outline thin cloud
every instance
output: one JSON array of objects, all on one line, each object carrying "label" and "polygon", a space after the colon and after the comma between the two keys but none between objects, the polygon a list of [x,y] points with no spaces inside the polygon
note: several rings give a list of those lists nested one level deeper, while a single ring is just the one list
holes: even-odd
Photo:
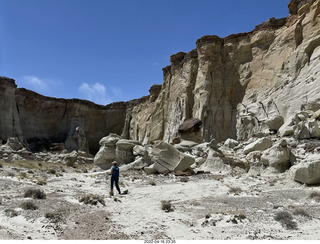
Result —
[{"label": "thin cloud", "polygon": [[79,88],[79,92],[83,95],[83,98],[91,101],[98,104],[102,104],[105,105],[111,102],[111,100],[107,95],[106,87],[103,85],[99,83],[91,84],[86,83],[82,83]]},{"label": "thin cloud", "polygon": [[47,82],[41,79],[36,76],[23,76],[21,79],[22,83],[28,88],[30,88],[34,90],[41,91],[46,91],[48,88],[49,87]]}]

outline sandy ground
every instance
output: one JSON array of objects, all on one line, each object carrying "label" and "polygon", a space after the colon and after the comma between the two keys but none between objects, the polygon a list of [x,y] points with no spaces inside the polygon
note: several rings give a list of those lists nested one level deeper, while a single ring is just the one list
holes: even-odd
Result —
[{"label": "sandy ground", "polygon": [[[309,197],[310,193],[320,188],[318,186],[310,187],[293,182],[289,180],[286,173],[273,175],[265,175],[252,177],[245,174],[201,174],[184,177],[179,177],[172,174],[147,176],[143,171],[133,171],[121,172],[120,185],[122,191],[128,190],[128,194],[122,195],[109,196],[109,181],[104,173],[98,172],[81,173],[74,170],[67,170],[58,174],[46,174],[46,185],[38,185],[30,178],[23,178],[7,174],[13,168],[5,164],[0,170],[0,239],[13,240],[35,239],[42,240],[68,240],[72,239],[91,240],[144,240],[165,239],[190,240],[320,240],[320,206],[318,201]],[[274,219],[276,214],[284,211],[288,212],[297,228],[291,228]],[[28,188],[41,189],[47,194],[45,199],[24,198],[24,193]],[[95,205],[88,204],[78,201],[86,194],[96,194],[105,202],[105,206],[99,202]],[[39,207],[35,210],[25,210],[20,207],[21,203],[31,201]],[[163,211],[161,201],[171,201],[172,211]],[[55,218],[47,218],[48,213],[53,213]],[[15,171],[25,170],[16,166]],[[9,214],[15,212],[16,217]]]}]

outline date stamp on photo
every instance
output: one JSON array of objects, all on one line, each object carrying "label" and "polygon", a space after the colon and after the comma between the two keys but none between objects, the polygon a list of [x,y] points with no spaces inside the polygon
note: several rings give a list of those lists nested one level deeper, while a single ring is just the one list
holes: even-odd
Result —
[{"label": "date stamp on photo", "polygon": [[175,244],[177,243],[176,240],[164,239],[160,239],[158,240],[144,240],[144,244]]}]

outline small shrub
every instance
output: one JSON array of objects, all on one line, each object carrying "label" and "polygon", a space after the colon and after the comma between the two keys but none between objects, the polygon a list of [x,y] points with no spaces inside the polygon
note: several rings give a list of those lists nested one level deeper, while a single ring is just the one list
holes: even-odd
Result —
[{"label": "small shrub", "polygon": [[240,194],[242,191],[243,190],[239,187],[230,187],[229,193],[232,193],[236,195]]},{"label": "small shrub", "polygon": [[320,192],[314,191],[309,194],[309,198],[313,199],[318,202],[320,202]]},{"label": "small shrub", "polygon": [[48,172],[50,174],[56,174],[56,170],[54,169],[49,169]]},{"label": "small shrub", "polygon": [[173,210],[173,209],[171,201],[162,200],[161,203],[161,209],[165,211],[166,212],[174,211]]},{"label": "small shrub", "polygon": [[156,184],[154,180],[151,180],[149,183],[150,185],[155,186]]},{"label": "small shrub", "polygon": [[19,178],[27,178],[27,173],[25,172],[20,172],[19,176],[21,177]]},{"label": "small shrub", "polygon": [[54,223],[62,222],[64,221],[63,217],[61,213],[57,213],[49,212],[45,214],[45,218],[50,219],[51,222]]},{"label": "small shrub", "polygon": [[2,198],[0,196],[0,205],[2,205]]},{"label": "small shrub", "polygon": [[27,210],[35,210],[39,208],[32,202],[28,201],[29,202],[23,202],[20,206],[22,209]]},{"label": "small shrub", "polygon": [[71,167],[75,167],[75,162],[69,161],[66,163],[66,166]]},{"label": "small shrub", "polygon": [[236,215],[234,216],[241,220],[248,218],[243,214],[242,213],[238,215]]},{"label": "small shrub", "polygon": [[4,211],[6,216],[11,218],[14,217],[18,216],[19,215],[18,212],[12,209],[7,209]]},{"label": "small shrub", "polygon": [[15,175],[15,173],[13,172],[9,172],[8,171],[7,176],[14,177]]},{"label": "small shrub", "polygon": [[55,213],[50,212],[45,214],[45,218],[49,218],[50,219],[54,218],[55,214]]},{"label": "small shrub", "polygon": [[279,222],[286,228],[292,230],[297,229],[297,223],[293,221],[293,217],[292,216],[289,212],[283,211],[278,213],[277,213],[274,219]]},{"label": "small shrub", "polygon": [[3,168],[3,166],[0,162],[0,168]]},{"label": "small shrub", "polygon": [[195,200],[190,203],[192,206],[200,206],[201,204],[197,201]]},{"label": "small shrub", "polygon": [[310,218],[309,212],[308,214],[304,209],[300,208],[298,208],[294,210],[293,214],[295,215],[299,215],[305,217]]},{"label": "small shrub", "polygon": [[35,199],[44,199],[46,198],[46,194],[43,190],[39,189],[29,189],[25,192],[24,196],[25,198],[30,197],[31,197]]},{"label": "small shrub", "polygon": [[46,185],[47,184],[46,179],[42,179],[38,178],[35,180],[37,180],[36,184],[39,185]]},{"label": "small shrub", "polygon": [[186,177],[181,177],[180,180],[180,182],[188,182],[190,180]]},{"label": "small shrub", "polygon": [[86,194],[86,195],[82,197],[79,201],[79,202],[83,202],[84,204],[97,205],[99,201],[103,206],[105,206],[105,202],[103,198],[100,196],[96,195]]}]

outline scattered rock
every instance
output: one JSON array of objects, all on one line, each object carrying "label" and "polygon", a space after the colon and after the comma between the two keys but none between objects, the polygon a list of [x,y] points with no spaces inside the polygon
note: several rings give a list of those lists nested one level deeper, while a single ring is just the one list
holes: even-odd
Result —
[{"label": "scattered rock", "polygon": [[290,150],[287,146],[287,144],[286,140],[282,139],[270,148],[264,151],[261,157],[261,161],[265,166],[269,166],[274,168],[280,172],[283,172],[290,168]]},{"label": "scattered rock", "polygon": [[254,151],[262,151],[267,149],[271,147],[272,146],[272,142],[270,138],[265,137],[260,139],[259,139],[252,143],[251,143],[248,145],[243,149],[243,153],[246,155],[251,152]]},{"label": "scattered rock", "polygon": [[195,161],[196,160],[192,157],[186,154],[180,152],[175,148],[171,145],[162,141],[154,145],[151,155],[150,155],[153,162],[154,162],[153,169],[160,173],[163,173],[168,171],[172,172],[183,171],[187,170]]},{"label": "scattered rock", "polygon": [[299,182],[311,185],[320,183],[320,154],[316,154],[312,155],[312,154],[305,159],[298,164],[292,167],[290,171],[291,171],[292,178],[296,181]]}]

